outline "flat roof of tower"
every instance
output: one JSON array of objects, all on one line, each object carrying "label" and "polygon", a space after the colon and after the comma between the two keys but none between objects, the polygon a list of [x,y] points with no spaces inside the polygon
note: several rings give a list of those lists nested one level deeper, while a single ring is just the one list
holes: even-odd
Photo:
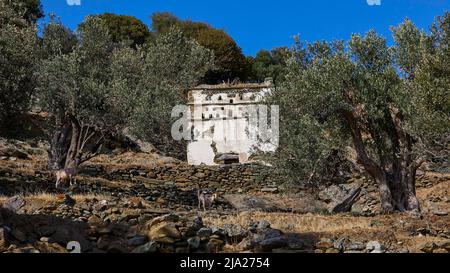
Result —
[{"label": "flat roof of tower", "polygon": [[268,79],[262,83],[239,83],[235,84],[229,83],[225,83],[213,85],[205,84],[199,85],[191,89],[190,90],[190,91],[201,90],[219,90],[240,89],[255,89],[266,88],[275,87],[275,86],[272,80]]}]

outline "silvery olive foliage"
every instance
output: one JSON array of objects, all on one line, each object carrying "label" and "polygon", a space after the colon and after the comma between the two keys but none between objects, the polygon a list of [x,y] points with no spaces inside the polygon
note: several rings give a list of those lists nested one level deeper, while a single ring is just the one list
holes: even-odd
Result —
[{"label": "silvery olive foliage", "polygon": [[[127,127],[143,140],[156,141],[164,141],[170,139],[171,107],[184,102],[182,91],[195,84],[212,65],[213,57],[212,53],[183,36],[181,32],[175,29],[159,37],[154,43],[135,49],[123,44],[116,43],[112,40],[104,21],[98,17],[88,17],[77,32],[78,43],[69,51],[63,42],[72,36],[61,27],[47,27],[48,32],[42,44],[48,47],[47,52],[51,52],[50,56],[41,63],[38,70],[38,98],[43,109],[53,114],[56,122],[56,129],[54,137],[55,146],[69,146],[61,144],[66,124],[72,123],[72,139],[75,135],[81,140],[72,140],[74,148],[69,147],[54,149],[53,156],[59,158],[57,165],[70,165],[69,160],[62,164],[62,159],[70,155],[72,149],[76,150],[83,146],[75,143],[83,143],[94,139],[83,137],[95,133],[98,141],[104,141],[102,135],[120,133]],[[83,151],[78,151],[78,156],[73,155],[76,166],[91,157],[82,157]],[[95,150],[85,152],[95,156]],[[67,154],[60,150],[68,150]]]},{"label": "silvery olive foliage", "polygon": [[191,87],[197,85],[199,81],[214,64],[214,56],[211,50],[206,49],[193,40],[188,39],[177,28],[172,28],[170,32],[158,36],[155,42],[147,47],[137,51],[127,50],[129,57],[122,56],[119,61],[118,70],[124,67],[135,77],[132,81],[125,79],[118,79],[116,83],[121,92],[135,94],[130,98],[125,99],[133,101],[129,110],[129,128],[132,133],[141,139],[151,142],[160,150],[181,158],[185,150],[184,144],[173,140],[171,134],[171,128],[175,119],[171,117],[172,108],[177,105],[186,103],[186,91]]},{"label": "silvery olive foliage", "polygon": [[[356,162],[379,184],[383,210],[387,212],[394,210],[420,210],[415,194],[415,176],[417,168],[426,160],[433,160],[432,146],[449,133],[449,93],[450,86],[449,55],[450,17],[448,13],[437,19],[429,35],[420,31],[408,20],[392,30],[396,45],[389,47],[385,39],[372,30],[362,35],[354,34],[349,41],[320,42],[304,45],[297,39],[288,63],[286,79],[268,102],[280,105],[280,147],[277,153],[271,157],[271,162],[296,182],[300,183],[320,181],[331,155],[346,154],[353,150],[356,155]],[[441,144],[448,151],[448,137]]]},{"label": "silvery olive foliage", "polygon": [[52,58],[59,54],[67,54],[73,51],[77,45],[78,41],[77,35],[70,29],[62,24],[58,18],[57,19],[55,15],[51,14],[49,16],[49,21],[43,29],[42,33],[42,37],[39,42],[40,46],[40,58],[45,60],[46,59]]},{"label": "silvery olive foliage", "polygon": [[392,29],[396,46],[394,51],[396,63],[403,76],[402,87],[399,94],[396,98],[398,102],[402,104],[405,117],[405,125],[416,141],[415,146],[417,153],[428,160],[444,165],[449,169],[450,155],[450,49],[450,12],[446,12],[443,16],[438,16],[430,29],[430,35],[420,31],[410,20],[406,20],[397,27]]},{"label": "silvery olive foliage", "polygon": [[[339,97],[338,86],[334,86],[334,82],[340,77],[348,75],[352,65],[350,61],[346,60],[342,42],[327,43],[322,41],[304,45],[297,36],[295,45],[291,50],[291,56],[287,64],[285,79],[268,101],[271,104],[280,105],[280,143],[279,148],[273,156],[269,156],[271,163],[274,165],[292,181],[296,183],[314,183],[324,178],[327,160],[331,153],[336,150],[344,150],[349,139],[338,133],[344,127],[339,119],[329,114],[334,107],[344,107],[345,103]],[[326,67],[322,66],[324,58],[328,59]],[[324,89],[333,86],[329,91],[324,93]]]},{"label": "silvery olive foliage", "polygon": [[34,90],[34,79],[33,74],[35,66],[37,62],[37,44],[36,27],[24,19],[23,15],[25,8],[18,3],[13,2],[6,0],[0,0],[0,124],[12,115],[23,112],[29,109],[30,104],[30,100]]},{"label": "silvery olive foliage", "polygon": [[[43,44],[48,47],[47,52],[50,52],[50,56],[42,61],[37,72],[38,78],[38,95],[39,101],[44,110],[54,114],[58,119],[66,115],[71,115],[79,121],[100,129],[114,129],[125,121],[122,117],[111,115],[111,109],[117,106],[115,102],[109,95],[112,89],[111,67],[114,62],[114,56],[122,49],[113,47],[111,40],[101,20],[89,17],[86,21],[87,27],[78,33],[79,41],[73,50],[68,52],[64,51],[59,36],[49,33],[44,37]],[[50,26],[46,30],[57,32],[61,30],[55,26]]]}]

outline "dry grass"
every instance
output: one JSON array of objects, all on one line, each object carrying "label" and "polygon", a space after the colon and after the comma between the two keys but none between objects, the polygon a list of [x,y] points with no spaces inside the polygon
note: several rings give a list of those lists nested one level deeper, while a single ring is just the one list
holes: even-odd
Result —
[{"label": "dry grass", "polygon": [[105,168],[105,170],[120,169],[129,169],[134,168],[145,169],[149,169],[153,168],[157,166],[166,166],[175,165],[180,163],[179,161],[173,158],[169,157],[165,157],[155,153],[149,154],[145,153],[125,152],[118,155],[100,155],[87,163],[91,165],[101,166]]},{"label": "dry grass", "polygon": [[[27,204],[39,204],[43,206],[58,203],[64,198],[64,195],[48,193],[46,191],[41,193],[37,193],[23,196],[23,197]],[[78,203],[93,199],[102,200],[108,200],[112,197],[106,195],[96,194],[79,194],[70,196]],[[0,196],[0,203],[3,203],[11,197],[5,196]]]},{"label": "dry grass", "polygon": [[[174,158],[162,156],[155,153],[149,154],[145,153],[126,152],[116,155],[112,155],[102,154],[81,165],[81,169],[85,166],[94,166],[101,167],[107,171],[116,170],[139,169],[151,169],[162,166],[174,166],[182,163]],[[0,168],[7,170],[12,173],[19,173],[23,175],[28,175],[33,176],[37,171],[42,172],[48,172],[48,159],[46,155],[30,155],[30,159],[17,159],[13,161],[9,160],[0,160]]]},{"label": "dry grass", "polygon": [[428,188],[419,188],[417,191],[417,195],[422,207],[423,211],[427,211],[431,212],[438,211],[444,211],[450,213],[450,179],[445,181]]},{"label": "dry grass", "polygon": [[[407,249],[413,253],[421,252],[421,248],[428,242],[432,242],[436,243],[445,240],[445,238],[427,235],[411,235],[409,231],[416,230],[420,227],[422,228],[432,225],[436,228],[444,229],[448,230],[450,223],[448,218],[433,218],[433,216],[428,216],[421,220],[413,220],[406,214],[382,215],[371,217],[357,217],[345,215],[316,215],[308,214],[304,215],[289,213],[275,213],[253,212],[248,211],[224,218],[203,216],[203,219],[206,225],[224,226],[226,224],[236,224],[246,227],[252,222],[260,220],[266,220],[270,222],[272,227],[281,230],[286,233],[295,233],[307,235],[312,235],[318,238],[338,238],[344,236],[349,238],[353,241],[367,242],[373,240],[382,242],[391,249]],[[233,246],[228,250],[233,251]]]},{"label": "dry grass", "polygon": [[421,188],[417,190],[417,195],[419,199],[426,199],[430,194],[434,194],[434,195],[443,197],[448,196],[450,196],[450,179],[448,180],[440,183],[429,188]]},{"label": "dry grass", "polygon": [[226,219],[220,218],[205,217],[204,221],[209,224],[213,225],[222,226],[225,224],[237,224],[243,226],[247,226],[252,222],[260,220],[266,220],[271,223],[272,227],[288,232],[303,233],[311,232],[326,233],[332,233],[338,231],[349,231],[357,229],[377,229],[371,226],[371,219],[366,217],[358,217],[338,215],[332,215],[328,216],[322,215],[305,214],[305,215],[290,213],[270,213],[251,211],[247,211],[236,215],[227,217]]},{"label": "dry grass", "polygon": [[[398,225],[400,221],[403,221],[420,225],[427,225],[428,220],[418,221],[411,221],[411,218],[406,214],[380,215],[373,217],[360,217],[347,214],[329,215],[282,213],[270,213],[254,211],[246,211],[224,218],[205,215],[204,219],[207,224],[222,226],[225,224],[237,224],[243,226],[247,226],[252,222],[260,220],[266,220],[270,222],[272,226],[285,232],[306,233],[310,232],[321,233],[352,233],[354,234],[366,232],[384,232],[393,231],[393,226]],[[436,197],[444,201],[432,203],[447,212],[450,207],[450,202],[445,200],[450,200],[450,180],[435,185],[430,188],[422,188],[418,189],[417,194],[420,201],[424,206],[428,206],[430,196]],[[446,226],[450,226],[450,222],[445,225],[445,218],[437,218],[441,220],[441,225]],[[401,234],[397,233],[395,235],[401,236]]]},{"label": "dry grass", "polygon": [[47,171],[47,158],[42,156],[35,156],[35,155],[30,157],[28,160],[18,159],[15,161],[4,160],[0,160],[0,167],[7,170],[12,173],[19,173],[23,175],[27,175],[34,176],[37,171]]}]

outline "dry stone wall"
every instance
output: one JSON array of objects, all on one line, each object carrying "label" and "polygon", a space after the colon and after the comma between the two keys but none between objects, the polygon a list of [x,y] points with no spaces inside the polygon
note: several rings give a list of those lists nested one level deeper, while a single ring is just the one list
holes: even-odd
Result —
[{"label": "dry stone wall", "polygon": [[180,165],[156,167],[152,169],[140,169],[112,170],[106,173],[107,179],[112,180],[134,180],[144,182],[158,180],[168,183],[172,183],[179,187],[191,188],[210,189],[218,192],[231,193],[242,193],[258,191],[276,192],[278,183],[276,175],[273,174],[273,169],[264,165],[256,164],[229,164],[231,165],[209,166],[198,166]]}]

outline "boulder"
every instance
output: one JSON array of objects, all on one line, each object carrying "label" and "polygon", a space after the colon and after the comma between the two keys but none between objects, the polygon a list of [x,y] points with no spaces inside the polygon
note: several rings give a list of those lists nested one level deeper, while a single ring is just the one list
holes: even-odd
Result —
[{"label": "boulder", "polygon": [[132,246],[139,246],[145,244],[147,242],[147,238],[144,236],[143,236],[137,235],[139,236],[135,236],[129,239],[128,238],[127,245]]},{"label": "boulder", "polygon": [[251,250],[254,246],[254,245],[251,239],[247,238],[245,239],[244,239],[237,245],[238,249],[242,250],[243,251],[247,251]]},{"label": "boulder", "polygon": [[350,241],[347,237],[343,236],[345,237],[341,237],[335,241],[334,240],[333,247],[333,248],[339,251],[339,252],[343,252],[345,248],[346,245],[350,243]]},{"label": "boulder", "polygon": [[447,240],[441,241],[436,243],[436,246],[439,248],[444,249],[448,251],[450,251],[450,239],[445,239]]},{"label": "boulder", "polygon": [[258,242],[255,248],[257,251],[268,252],[272,251],[273,249],[280,248],[288,246],[288,241],[286,237],[282,236],[278,236],[276,237],[270,238],[262,240],[263,241]]},{"label": "boulder", "polygon": [[223,229],[222,228],[213,226],[214,227],[211,227],[212,234],[217,236],[224,237],[227,235],[227,232]]},{"label": "boulder", "polygon": [[122,142],[122,146],[129,147],[134,150],[149,154],[155,152],[156,150],[154,146],[151,143],[147,142],[141,140],[132,133],[131,132],[128,127],[127,128],[123,130],[122,135],[116,137]]},{"label": "boulder", "polygon": [[200,241],[200,237],[196,236],[194,237],[192,237],[187,240],[187,242],[190,248],[193,249],[198,249],[200,245],[201,239]]},{"label": "boulder", "polygon": [[198,236],[203,239],[203,238],[207,238],[211,236],[212,234],[212,230],[209,228],[204,227],[200,229],[199,229],[197,233],[197,237]]},{"label": "boulder", "polygon": [[270,252],[274,249],[287,247],[289,245],[289,241],[287,237],[280,230],[269,228],[259,229],[256,234],[251,234],[253,235],[240,246],[246,249],[253,249],[258,252]]},{"label": "boulder", "polygon": [[370,251],[372,253],[382,253],[386,252],[386,247],[384,245],[377,241],[371,241],[366,244],[366,250]]},{"label": "boulder", "polygon": [[346,252],[351,251],[362,251],[366,249],[366,244],[359,242],[354,242],[347,244],[345,247]]},{"label": "boulder", "polygon": [[200,179],[204,179],[208,176],[204,173],[202,172],[198,172],[195,174],[195,178],[196,177]]},{"label": "boulder", "polygon": [[198,216],[197,215],[194,219],[186,222],[186,230],[185,232],[186,236],[193,236],[204,226],[203,223],[202,218]]},{"label": "boulder", "polygon": [[329,210],[330,213],[338,213],[347,212],[351,210],[352,206],[358,199],[360,195],[361,191],[361,186],[350,191],[350,193],[340,200],[338,200],[332,203]]},{"label": "boulder", "polygon": [[249,233],[250,232],[238,225],[228,224],[226,224],[223,229],[225,230],[227,237],[228,240],[232,243],[240,242],[241,241],[246,237],[247,237]]},{"label": "boulder", "polygon": [[159,247],[157,243],[155,242],[149,242],[145,244],[136,248],[131,252],[133,253],[153,253],[157,252]]},{"label": "boulder", "polygon": [[433,253],[433,252],[437,247],[435,243],[433,242],[427,242],[425,243],[420,246],[420,250],[421,250],[426,253]]},{"label": "boulder", "polygon": [[66,253],[68,252],[67,249],[58,244],[54,243],[44,242],[37,242],[36,245],[37,250],[41,253]]},{"label": "boulder", "polygon": [[11,212],[16,212],[25,205],[26,202],[25,201],[22,197],[18,196],[14,196],[10,198],[3,204],[3,208],[8,210]]},{"label": "boulder", "polygon": [[270,228],[270,223],[268,221],[264,220],[259,220],[261,221],[258,221],[257,225],[257,229],[261,230]]},{"label": "boulder", "polygon": [[332,241],[328,239],[322,239],[322,240],[317,243],[316,242],[315,248],[318,249],[325,251],[326,250],[330,248],[334,248],[332,247],[334,246]]},{"label": "boulder", "polygon": [[337,199],[342,199],[346,194],[345,190],[339,186],[337,185],[332,185],[328,187],[319,192],[318,196],[320,200],[327,202],[332,202],[336,200]]},{"label": "boulder", "polygon": [[169,243],[167,244],[173,243],[177,240],[181,238],[181,235],[177,228],[175,223],[171,222],[161,222],[151,227],[148,233],[148,237],[152,240],[156,242],[165,243]]},{"label": "boulder", "polygon": [[211,253],[215,253],[220,251],[223,247],[225,243],[225,242],[219,239],[211,239],[206,245],[206,252]]},{"label": "boulder", "polygon": [[181,218],[177,215],[175,214],[168,214],[152,219],[148,224],[149,229],[150,228],[153,226],[163,222],[170,222],[175,223],[179,221],[180,219]]}]

